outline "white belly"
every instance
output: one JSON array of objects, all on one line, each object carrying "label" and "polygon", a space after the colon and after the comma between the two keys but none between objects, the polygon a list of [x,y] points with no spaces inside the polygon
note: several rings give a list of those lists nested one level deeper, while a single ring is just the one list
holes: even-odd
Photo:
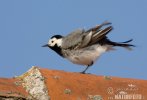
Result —
[{"label": "white belly", "polygon": [[95,61],[98,57],[99,58],[102,53],[106,52],[108,48],[104,46],[100,46],[96,45],[92,47],[93,48],[88,47],[78,50],[74,51],[73,49],[67,58],[68,59],[72,62],[76,64],[85,65],[91,65],[91,63]]}]

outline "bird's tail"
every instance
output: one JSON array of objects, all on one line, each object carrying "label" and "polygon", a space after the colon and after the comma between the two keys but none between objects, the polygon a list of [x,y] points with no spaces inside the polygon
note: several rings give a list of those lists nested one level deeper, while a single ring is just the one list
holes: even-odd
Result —
[{"label": "bird's tail", "polygon": [[136,46],[128,43],[134,40],[132,39],[129,40],[124,42],[115,42],[109,41],[110,44],[114,46],[118,46],[123,47],[129,50],[133,50],[132,49],[131,47],[135,47]]}]

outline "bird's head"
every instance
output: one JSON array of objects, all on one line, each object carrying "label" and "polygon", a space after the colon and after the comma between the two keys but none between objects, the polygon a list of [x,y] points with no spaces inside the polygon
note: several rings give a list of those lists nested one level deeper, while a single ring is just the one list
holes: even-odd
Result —
[{"label": "bird's head", "polygon": [[53,36],[49,39],[48,43],[42,46],[43,47],[48,47],[53,50],[58,54],[63,57],[63,56],[61,48],[62,44],[62,40],[63,36],[59,35],[55,35]]},{"label": "bird's head", "polygon": [[47,47],[52,48],[57,47],[61,47],[62,43],[62,40],[63,36],[59,35],[55,35],[53,36],[49,39],[48,43],[42,46],[43,47]]}]

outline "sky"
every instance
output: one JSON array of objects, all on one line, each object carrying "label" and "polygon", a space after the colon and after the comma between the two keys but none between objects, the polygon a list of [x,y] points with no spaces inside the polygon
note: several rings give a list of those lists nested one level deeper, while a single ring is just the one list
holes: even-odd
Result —
[{"label": "sky", "polygon": [[74,64],[56,54],[56,53],[48,48],[40,47],[47,43],[50,37],[56,34],[64,35],[64,36],[73,31],[80,28],[88,29],[105,21],[110,21],[115,29],[108,34],[109,39],[119,42],[125,41],[131,39],[133,39],[132,45],[133,44],[137,46],[131,51],[125,50],[127,49],[116,47],[117,50],[108,52],[102,55],[87,72],[98,75],[112,76],[128,78],[143,79],[147,80],[147,47],[146,43],[147,43],[146,37],[147,32],[146,28],[147,18],[147,1],[145,0],[0,0],[0,70],[0,77],[11,77],[18,76],[22,74],[28,70],[33,66],[38,66],[42,68],[45,68],[57,70],[63,70],[69,72],[78,72],[82,71],[86,67]]}]

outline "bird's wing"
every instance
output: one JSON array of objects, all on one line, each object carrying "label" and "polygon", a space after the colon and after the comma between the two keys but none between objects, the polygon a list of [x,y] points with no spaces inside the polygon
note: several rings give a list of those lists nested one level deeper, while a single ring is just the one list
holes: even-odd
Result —
[{"label": "bird's wing", "polygon": [[108,27],[107,27],[103,29],[96,31],[98,32],[93,33],[91,40],[89,43],[89,45],[96,43],[105,38],[106,38],[106,36],[113,28],[114,27],[110,26]]},{"label": "bird's wing", "polygon": [[94,33],[98,31],[98,29],[99,31],[101,27],[106,25],[110,25],[111,23],[106,21],[101,24],[91,28],[88,30],[86,31],[88,32],[92,31]]},{"label": "bird's wing", "polygon": [[86,31],[82,30],[76,30],[70,33],[70,34],[63,38],[62,47],[62,48],[67,49],[79,49],[85,47],[89,45],[91,45],[97,42],[103,38],[106,37],[106,36],[109,32],[110,31],[112,30],[112,26],[106,27],[108,28],[101,29],[102,26],[110,24],[111,23],[105,22],[100,25],[97,25],[97,26],[90,29]]},{"label": "bird's wing", "polygon": [[80,48],[88,46],[93,44],[98,43],[103,39],[104,39],[108,38],[105,36],[112,30],[112,26],[109,26],[103,29],[101,29],[102,26],[111,24],[112,23],[105,22],[101,24],[96,26],[97,27],[94,27],[85,32],[84,34],[86,34],[86,35],[83,39],[81,43],[78,48]]},{"label": "bird's wing", "polygon": [[62,48],[65,49],[73,49],[74,48],[82,41],[84,30],[80,29],[78,29],[74,31],[69,34],[63,38],[62,44]]}]

